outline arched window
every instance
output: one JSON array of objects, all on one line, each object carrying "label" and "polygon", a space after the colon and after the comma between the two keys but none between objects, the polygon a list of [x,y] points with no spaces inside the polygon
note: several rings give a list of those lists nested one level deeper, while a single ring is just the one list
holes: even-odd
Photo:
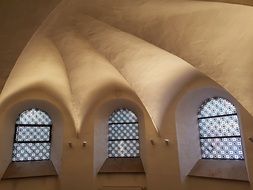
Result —
[{"label": "arched window", "polygon": [[112,113],[109,119],[108,126],[109,124],[108,141],[108,157],[139,157],[139,132],[138,119],[135,114],[131,111],[127,109],[118,109]]},{"label": "arched window", "polygon": [[14,140],[12,161],[29,161],[46,160],[50,160],[51,133],[52,123],[51,119],[48,114],[41,110],[34,108],[25,111],[20,114],[16,121]]},{"label": "arched window", "polygon": [[218,97],[214,97],[206,100],[201,106],[198,113],[198,122],[200,137],[201,154],[203,159],[218,159],[239,160],[243,160],[244,158],[242,147],[241,137],[239,124],[236,109],[234,105],[226,99]]}]

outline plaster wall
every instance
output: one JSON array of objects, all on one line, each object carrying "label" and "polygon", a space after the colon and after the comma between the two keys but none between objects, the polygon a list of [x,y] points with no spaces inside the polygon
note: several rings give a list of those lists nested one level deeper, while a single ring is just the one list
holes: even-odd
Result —
[{"label": "plaster wall", "polygon": [[253,4],[253,2],[250,0],[209,0],[207,1],[214,2],[220,2],[227,3],[238,4],[252,6]]},{"label": "plaster wall", "polygon": [[190,1],[174,2],[162,0],[154,1],[150,0],[128,1],[123,1],[117,2],[113,0],[104,2],[100,0],[92,1],[66,2],[69,11],[72,7],[75,12],[80,12],[91,16],[97,19],[128,33],[132,34],[174,54],[183,59],[211,78],[226,89],[252,114],[253,112],[252,94],[250,89],[252,85],[252,52],[251,54],[253,35],[253,30],[252,26],[253,18],[253,7],[249,6],[210,2]]},{"label": "plaster wall", "polygon": [[[250,56],[247,48],[249,44],[242,40],[244,60],[242,67],[238,72],[227,66],[228,62],[217,62],[218,70],[227,69],[221,76],[214,72],[214,65],[210,63],[209,58],[217,58],[216,53],[211,56],[196,56],[194,48],[201,48],[195,45],[185,51],[180,39],[184,39],[191,44],[184,38],[172,36],[181,34],[164,27],[169,18],[175,18],[174,14],[190,19],[189,30],[199,24],[199,30],[205,31],[202,26],[205,22],[199,17],[200,13],[212,15],[218,4],[195,2],[179,4],[183,7],[179,12],[178,4],[169,4],[165,1],[136,1],[130,6],[129,1],[108,1],[106,5],[101,1],[64,1],[48,18],[38,30],[21,54],[6,83],[0,97],[0,110],[3,114],[0,118],[2,124],[0,136],[4,142],[0,150],[7,153],[0,168],[0,174],[4,172],[11,158],[12,130],[7,130],[3,126],[11,126],[15,117],[8,117],[19,102],[24,101],[44,101],[49,103],[44,105],[44,110],[49,109],[52,119],[58,121],[58,125],[62,125],[63,133],[55,131],[55,135],[63,141],[58,141],[57,150],[52,158],[59,156],[61,161],[55,159],[54,164],[59,174],[55,177],[46,177],[23,179],[4,180],[0,181],[0,189],[8,190],[39,189],[104,189],[102,187],[123,186],[145,187],[151,190],[179,189],[194,190],[198,189],[237,190],[242,189],[251,190],[253,157],[251,155],[253,145],[246,139],[253,134],[251,111],[251,94],[243,88],[250,88],[251,83],[249,65]],[[225,90],[185,61],[167,51],[187,57],[194,66],[212,77],[228,89],[234,97],[240,113],[246,156],[246,163],[250,182],[186,177],[189,166],[184,169],[186,156],[182,156],[187,145],[180,141],[176,113],[178,104],[185,95],[194,90],[208,86],[212,86],[221,90]],[[140,125],[141,157],[146,174],[96,174],[106,157],[106,123],[108,116],[118,106],[130,106],[140,118]],[[201,50],[208,55],[212,49],[220,46],[212,46],[210,33],[210,44]],[[229,7],[234,10],[243,11],[250,15],[251,8]],[[246,84],[241,84],[238,78],[232,78],[231,74],[245,78]],[[189,32],[186,39],[194,39],[193,32]],[[183,37],[187,27],[178,29]],[[249,40],[252,34],[249,30],[245,37]],[[227,45],[230,39],[226,39],[221,45]],[[54,107],[55,111],[51,113],[48,105]],[[233,90],[232,84],[237,85],[239,90]],[[165,138],[170,140],[169,146],[164,142]],[[223,20],[225,23],[231,21],[229,17]],[[174,20],[174,30],[179,22]],[[239,102],[247,108],[249,112],[244,109]],[[83,141],[87,141],[87,145],[83,147]],[[230,64],[236,64],[234,59]],[[172,40],[178,39],[177,44]],[[164,6],[170,10],[166,12]],[[206,62],[206,66],[199,64]],[[30,106],[37,105],[30,102]],[[149,142],[153,139],[154,145]],[[224,5],[224,10],[229,9]]]},{"label": "plaster wall", "polygon": [[2,0],[0,4],[0,20],[1,24],[0,47],[0,87],[1,91],[17,59],[31,37],[35,32],[48,15],[56,6],[61,0],[37,0],[36,2],[32,0],[21,1],[17,0]]}]

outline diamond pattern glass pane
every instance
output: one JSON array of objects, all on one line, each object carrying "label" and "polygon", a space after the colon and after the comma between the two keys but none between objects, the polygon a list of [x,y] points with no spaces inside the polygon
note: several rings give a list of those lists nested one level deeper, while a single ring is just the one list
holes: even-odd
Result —
[{"label": "diamond pattern glass pane", "polygon": [[219,97],[215,97],[215,98],[208,99],[208,100],[204,102],[200,108],[198,115],[198,118],[205,117],[207,117],[221,115],[233,114],[236,113],[236,109],[234,105],[232,104],[227,100]]},{"label": "diamond pattern glass pane", "polygon": [[34,109],[27,110],[21,113],[19,117],[16,122],[16,124],[38,124],[51,125],[52,123],[51,119],[50,118],[46,113],[38,109],[32,108]]},{"label": "diamond pattern glass pane", "polygon": [[217,159],[244,159],[243,153],[242,149],[241,138],[213,138],[209,139],[200,139],[201,145],[202,158]]},{"label": "diamond pattern glass pane", "polygon": [[50,152],[51,138],[50,140],[52,123],[50,117],[44,112],[38,109],[32,108],[34,109],[27,110],[21,113],[18,118],[16,122],[16,130],[13,148],[13,154],[12,161],[25,161],[42,160],[46,160],[50,159]]},{"label": "diamond pattern glass pane", "polygon": [[240,136],[240,131],[238,121],[238,117],[235,115],[231,115],[233,116],[215,117],[213,118],[199,119],[199,121],[200,137],[213,137],[232,136]]},{"label": "diamond pattern glass pane", "polygon": [[110,116],[109,121],[109,123],[123,123],[138,122],[138,120],[135,114],[131,111],[127,109],[121,109],[116,111]]},{"label": "diamond pattern glass pane", "polygon": [[46,127],[24,126],[17,126],[16,129],[16,141],[49,141],[50,139],[50,127]]},{"label": "diamond pattern glass pane", "polygon": [[231,104],[228,100],[221,98],[212,98],[207,100],[200,108],[198,117],[198,121],[200,137],[200,142],[202,158],[215,159],[244,159],[241,140],[239,124],[235,106]]},{"label": "diamond pattern glass pane", "polygon": [[111,157],[138,157],[139,155],[139,135],[138,124],[138,120],[135,114],[131,111],[127,109],[121,109],[114,111],[112,115],[111,115],[109,119],[108,144],[108,156]]},{"label": "diamond pattern glass pane", "polygon": [[41,160],[48,160],[50,157],[50,143],[14,143],[13,156],[12,161],[24,161]]},{"label": "diamond pattern glass pane", "polygon": [[109,138],[110,140],[123,139],[138,139],[138,123],[133,124],[131,123],[129,124],[113,124],[109,125]]},{"label": "diamond pattern glass pane", "polygon": [[119,141],[109,141],[108,154],[109,157],[135,157],[139,156],[139,141],[137,140],[123,140]]}]

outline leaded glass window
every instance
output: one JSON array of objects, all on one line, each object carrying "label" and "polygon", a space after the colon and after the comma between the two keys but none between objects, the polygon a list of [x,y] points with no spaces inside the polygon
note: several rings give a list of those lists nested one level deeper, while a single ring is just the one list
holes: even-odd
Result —
[{"label": "leaded glass window", "polygon": [[118,109],[111,114],[108,125],[109,125],[108,138],[108,157],[139,157],[139,130],[138,119],[134,113],[128,109]]},{"label": "leaded glass window", "polygon": [[51,134],[52,122],[48,114],[41,110],[34,108],[25,111],[21,113],[16,121],[15,130],[12,161],[27,161],[46,160],[50,159]]},{"label": "leaded glass window", "polygon": [[239,160],[243,160],[244,158],[242,145],[238,118],[235,106],[227,100],[223,98],[218,97],[214,97],[206,100],[201,106],[198,113],[198,122],[200,138],[201,154],[203,159],[218,159]]}]

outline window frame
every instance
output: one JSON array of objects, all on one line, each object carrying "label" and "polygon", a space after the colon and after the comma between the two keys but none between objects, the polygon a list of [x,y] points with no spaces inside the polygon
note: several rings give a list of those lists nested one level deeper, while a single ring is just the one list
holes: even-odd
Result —
[{"label": "window frame", "polygon": [[[121,100],[119,104],[118,99],[117,101],[113,100],[108,102],[98,109],[96,113],[97,117],[95,127],[97,129],[101,127],[101,129],[96,131],[100,131],[99,135],[95,133],[95,142],[103,143],[104,151],[103,153],[99,155],[102,159],[97,168],[96,173],[100,175],[115,174],[138,174],[142,175],[146,173],[142,162],[142,150],[145,146],[141,143],[143,143],[143,131],[143,127],[145,124],[143,117],[143,113],[139,106],[132,102],[128,100]],[[117,110],[124,109],[124,108],[130,110],[135,115],[138,120],[138,126],[139,148],[139,152],[138,157],[108,157],[108,147],[109,127],[108,123],[109,119],[113,112]],[[104,134],[104,138],[100,138],[101,130],[103,131],[102,134]],[[101,122],[101,116],[103,119]],[[95,145],[95,151],[97,146]],[[99,150],[94,152],[100,152]]]},{"label": "window frame", "polygon": [[[49,114],[45,111],[39,108],[35,107],[24,110],[20,113],[17,118],[15,123],[14,136],[13,142],[12,155],[12,162],[26,162],[43,161],[50,161],[51,154],[52,138],[52,129],[53,123],[51,118]],[[14,156],[15,156],[14,151],[14,144],[17,143],[23,143],[27,144],[30,143],[34,144],[39,143],[49,143],[50,148],[49,149],[49,154],[48,159],[28,160],[13,160]],[[16,140],[17,134],[17,128],[21,126],[26,127],[49,127],[49,140],[47,141],[20,141]],[[46,115],[50,120],[50,124],[30,124],[18,123],[18,121],[24,112],[25,113],[26,111],[30,111],[32,110],[39,111]]]},{"label": "window frame", "polygon": [[[139,129],[139,121],[138,117],[131,109],[124,107],[120,108],[118,108],[113,111],[109,116],[108,121],[108,125],[107,123],[108,129],[107,148],[107,157],[111,159],[126,158],[140,158],[140,139],[139,134],[140,136]],[[132,141],[138,141],[135,143],[138,143],[138,146],[133,146],[137,148],[138,152],[137,156],[109,156],[109,148],[110,142],[114,142],[113,141]],[[110,129],[109,131],[110,125],[114,125],[115,124],[126,125],[133,124],[137,124],[137,133],[138,139],[129,138],[125,139],[126,138],[114,139],[110,139]],[[136,121],[134,122],[110,122],[110,118],[114,115],[121,111],[122,110],[126,110],[131,113],[136,117]]]},{"label": "window frame", "polygon": [[[219,86],[208,86],[205,84],[201,84],[200,86],[192,88],[183,95],[179,101],[176,108],[176,123],[177,137],[179,157],[180,171],[181,178],[184,180],[187,180],[191,178],[203,178],[216,179],[229,180],[244,181],[249,182],[248,170],[249,170],[247,163],[248,157],[247,155],[248,143],[245,138],[245,128],[249,127],[245,120],[245,114],[247,114],[234,97],[229,94],[229,93]],[[212,97],[222,97],[226,99],[236,107],[241,134],[241,138],[245,159],[246,160],[221,160],[201,159],[201,154],[199,138],[199,128],[197,118],[199,108],[205,100]]]},{"label": "window frame", "polygon": [[[206,98],[199,107],[197,116],[197,120],[199,135],[199,139],[201,154],[201,159],[206,160],[245,160],[244,148],[243,145],[242,140],[241,129],[239,119],[238,112],[236,107],[232,102],[225,98],[221,96],[212,96],[214,97]],[[212,158],[207,158],[203,157],[202,146],[203,148],[202,142],[201,144],[201,139],[217,139],[221,140],[227,138],[238,138],[240,139],[242,155],[242,158],[237,158],[239,159],[233,158],[220,158],[216,157]],[[202,137],[200,133],[201,127],[199,126],[200,122],[199,121],[203,119],[208,119],[225,117],[229,117],[230,116],[236,116],[238,123],[239,135],[234,135],[218,136],[220,135],[206,137]],[[216,99],[221,99],[226,101],[230,104],[232,105],[235,110],[235,113],[227,114],[216,115],[210,116],[203,116],[199,117],[201,111],[203,110],[207,103]],[[224,147],[224,145],[220,145],[219,148]],[[212,152],[211,154],[213,154]]]}]

